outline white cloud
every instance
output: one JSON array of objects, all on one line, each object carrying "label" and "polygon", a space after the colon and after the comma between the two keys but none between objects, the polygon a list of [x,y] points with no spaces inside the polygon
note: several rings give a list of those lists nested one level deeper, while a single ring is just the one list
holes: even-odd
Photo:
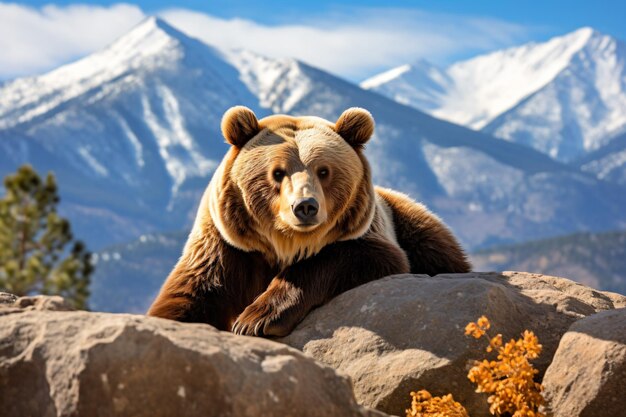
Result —
[{"label": "white cloud", "polygon": [[430,13],[411,9],[362,9],[344,13],[308,18],[299,23],[268,26],[244,19],[224,19],[184,9],[170,9],[159,13],[165,20],[189,34],[218,47],[247,49],[273,57],[294,57],[316,66],[350,78],[363,77],[379,70],[413,61],[419,58],[443,61],[452,55],[467,51],[483,51],[514,44],[528,36],[528,29],[522,26],[494,19]]},{"label": "white cloud", "polygon": [[[225,19],[181,8],[163,10],[158,14],[173,25],[187,33],[219,48],[244,48],[273,57],[294,57],[348,78],[359,79],[378,71],[421,58],[443,62],[456,54],[471,51],[482,51],[510,45],[528,37],[527,28],[518,25],[493,19],[430,13],[412,9],[360,9],[323,16],[306,16],[297,22],[288,24],[266,25],[246,19]],[[146,16],[136,5],[118,4],[106,7],[84,5],[56,6],[45,6],[40,9],[0,2],[0,78],[31,74],[55,67],[71,59],[99,49],[127,31]]]},{"label": "white cloud", "polygon": [[49,5],[38,9],[16,4],[0,3],[0,78],[28,75],[53,68],[74,58],[87,54],[103,47],[125,33],[144,18],[143,12],[135,5],[119,4],[108,7],[81,5],[72,5],[64,7]]}]

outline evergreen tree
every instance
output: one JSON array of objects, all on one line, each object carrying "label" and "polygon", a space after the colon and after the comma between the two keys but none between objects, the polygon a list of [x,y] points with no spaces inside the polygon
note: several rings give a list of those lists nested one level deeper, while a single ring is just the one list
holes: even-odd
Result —
[{"label": "evergreen tree", "polygon": [[59,199],[55,178],[49,172],[44,181],[30,165],[23,165],[15,174],[7,176],[4,181],[5,196],[0,199],[0,289],[20,296],[36,293],[61,295],[78,308],[85,308],[89,294],[90,276],[93,270],[90,260],[90,255],[82,242],[73,239],[70,224],[67,220],[59,216],[56,210]]}]

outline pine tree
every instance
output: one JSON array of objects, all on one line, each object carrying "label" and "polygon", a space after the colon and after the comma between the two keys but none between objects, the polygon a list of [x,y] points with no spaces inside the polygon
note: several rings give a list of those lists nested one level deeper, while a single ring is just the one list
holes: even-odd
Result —
[{"label": "pine tree", "polygon": [[93,268],[90,262],[90,255],[82,242],[74,240],[69,221],[59,216],[56,210],[59,199],[55,178],[51,172],[43,180],[31,166],[25,165],[19,168],[15,174],[7,176],[4,181],[5,195],[0,200],[0,289],[20,296],[37,293],[48,294],[57,294],[63,296],[77,308],[87,308],[90,278]]}]

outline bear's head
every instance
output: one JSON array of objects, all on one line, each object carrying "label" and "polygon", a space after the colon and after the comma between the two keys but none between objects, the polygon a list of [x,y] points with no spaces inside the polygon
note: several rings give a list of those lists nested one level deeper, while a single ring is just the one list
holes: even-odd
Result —
[{"label": "bear's head", "polygon": [[345,111],[335,123],[316,117],[297,117],[274,115],[259,120],[249,108],[238,106],[227,111],[222,120],[222,133],[231,147],[211,181],[207,195],[211,218],[221,234],[232,245],[245,251],[261,251],[269,260],[279,264],[288,264],[313,255],[330,243],[359,237],[367,231],[374,215],[375,197],[369,165],[363,154],[363,147],[373,134],[374,124],[372,116],[364,109],[352,108]]}]

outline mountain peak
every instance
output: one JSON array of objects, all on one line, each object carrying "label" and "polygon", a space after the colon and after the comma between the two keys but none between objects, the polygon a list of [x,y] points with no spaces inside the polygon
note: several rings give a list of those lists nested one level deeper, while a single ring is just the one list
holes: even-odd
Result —
[{"label": "mountain peak", "polygon": [[182,49],[196,48],[204,49],[211,48],[188,36],[165,21],[155,16],[150,16],[103,49],[77,61],[61,67],[42,77],[51,77],[56,79],[68,77],[68,80],[73,77],[76,83],[76,76],[83,80],[95,77],[112,79],[129,70],[140,69],[144,71],[151,71],[158,68],[171,67],[176,62],[188,54]]},{"label": "mountain peak", "polygon": [[429,61],[423,58],[418,58],[410,64],[405,64],[388,70],[367,79],[360,83],[361,88],[372,89],[389,82],[400,77],[422,77],[434,74],[441,74],[443,71],[438,67]]},{"label": "mountain peak", "polygon": [[614,39],[618,39],[611,35],[607,34],[596,29],[590,26],[583,26],[563,36],[570,36],[588,40],[595,38],[603,38],[608,37]]},{"label": "mountain peak", "polygon": [[388,70],[369,78],[365,80],[360,84],[362,88],[369,89],[373,88],[397,78],[406,72],[411,71],[412,67],[410,64],[406,64]]},{"label": "mountain peak", "polygon": [[579,51],[585,48],[589,48],[597,50],[605,48],[610,44],[614,45],[617,44],[623,44],[622,41],[608,34],[599,31],[592,27],[586,26],[587,27],[582,27],[567,34],[549,40],[548,42],[560,42],[566,45],[568,44],[577,46]]},{"label": "mountain peak", "polygon": [[437,66],[431,62],[424,58],[419,58],[415,60],[414,60],[411,66],[415,68],[424,68],[428,69],[433,68],[437,68]]},{"label": "mountain peak", "polygon": [[135,38],[144,37],[156,32],[161,33],[178,40],[185,40],[189,38],[188,36],[171,25],[161,18],[154,16],[149,16],[120,38],[118,40],[129,38]]},{"label": "mountain peak", "polygon": [[626,131],[626,89],[623,81],[625,72],[626,44],[613,36],[605,34],[589,26],[585,26],[543,42],[531,42],[518,46],[495,51],[456,63],[439,72],[434,67],[415,65],[399,67],[371,78],[361,84],[364,88],[374,90],[399,102],[425,111],[436,117],[490,133],[507,140],[529,145],[562,161],[569,161],[610,141],[612,137]]},{"label": "mountain peak", "polygon": [[591,37],[591,36],[595,34],[599,34],[600,33],[593,28],[589,26],[584,26],[580,28],[573,31],[568,34],[564,35],[565,36],[579,37],[580,38],[587,39]]},{"label": "mountain peak", "polygon": [[[594,54],[613,47],[615,40],[590,27],[582,27],[572,32],[552,38],[544,42],[535,42],[496,51],[456,63],[444,70],[437,71],[436,67],[420,61],[410,66],[399,67],[371,78],[360,84],[363,88],[372,89],[389,96],[400,102],[425,110],[438,117],[477,129],[483,128],[499,115],[513,107],[551,82],[564,70],[570,66],[573,59],[583,50],[590,51]],[[432,89],[433,84],[437,86],[437,94],[432,95],[433,101],[424,102],[421,97],[423,91]]]},{"label": "mountain peak", "polygon": [[137,26],[148,26],[155,27],[163,29],[168,30],[172,29],[175,30],[172,26],[167,23],[162,19],[156,16],[148,16]]},{"label": "mountain peak", "polygon": [[[418,59],[412,63],[393,68],[387,71],[363,81],[360,86],[365,89],[377,91],[385,95],[391,96],[394,100],[406,105],[413,106],[426,111],[436,109],[439,105],[441,97],[452,85],[452,81],[443,70],[425,59]],[[387,90],[385,86],[392,86],[393,91]],[[412,87],[416,85],[420,85],[419,90]]]},{"label": "mountain peak", "polygon": [[[39,76],[15,80],[3,86],[4,97],[0,97],[0,128],[23,122],[45,113],[58,105],[95,88],[99,88],[111,82],[118,83],[123,79],[129,83],[140,83],[144,76],[151,74],[174,73],[184,66],[203,69],[211,67],[215,73],[235,72],[220,53],[213,48],[183,33],[158,17],[152,16],[147,18],[103,49]],[[18,120],[9,115],[19,110],[21,116]],[[120,92],[121,88],[108,88],[107,93]]]},{"label": "mountain peak", "polygon": [[187,41],[189,37],[168,24],[163,20],[157,17],[152,16],[147,18],[132,29],[127,33],[119,38],[101,52],[94,54],[94,56],[100,54],[111,55],[114,60],[118,61],[121,59],[126,60],[138,57],[144,57],[160,52],[165,49],[169,49],[173,46]]},{"label": "mountain peak", "polygon": [[551,46],[556,49],[557,48],[566,49],[574,53],[582,49],[594,38],[603,36],[602,34],[591,27],[585,26],[563,35],[557,36],[554,37],[545,42],[528,44],[529,46],[540,47],[544,44],[547,49]]}]

